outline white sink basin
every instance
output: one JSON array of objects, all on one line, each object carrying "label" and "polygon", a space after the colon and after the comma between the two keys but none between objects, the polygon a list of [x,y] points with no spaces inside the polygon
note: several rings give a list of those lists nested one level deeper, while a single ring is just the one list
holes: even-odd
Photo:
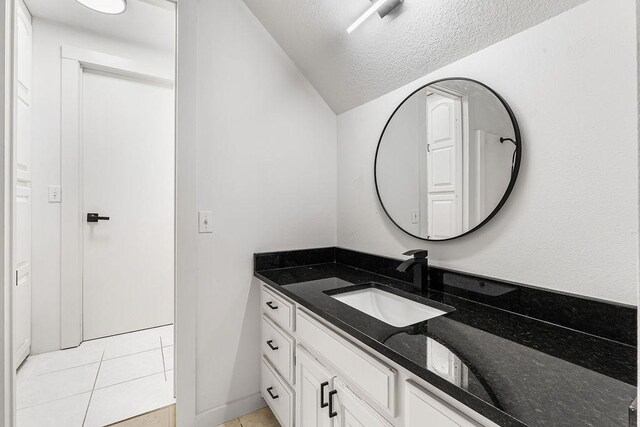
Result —
[{"label": "white sink basin", "polygon": [[395,327],[403,327],[434,318],[448,313],[446,312],[411,300],[377,288],[367,288],[343,293],[330,296],[354,308]]}]

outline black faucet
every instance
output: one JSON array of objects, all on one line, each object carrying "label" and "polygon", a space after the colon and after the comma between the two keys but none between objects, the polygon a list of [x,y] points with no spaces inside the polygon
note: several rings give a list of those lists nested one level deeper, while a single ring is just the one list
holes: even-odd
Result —
[{"label": "black faucet", "polygon": [[413,257],[401,263],[396,269],[401,272],[406,272],[411,269],[413,272],[413,284],[415,289],[421,291],[422,293],[426,293],[428,286],[428,250],[416,249],[405,252],[403,255],[413,256]]}]

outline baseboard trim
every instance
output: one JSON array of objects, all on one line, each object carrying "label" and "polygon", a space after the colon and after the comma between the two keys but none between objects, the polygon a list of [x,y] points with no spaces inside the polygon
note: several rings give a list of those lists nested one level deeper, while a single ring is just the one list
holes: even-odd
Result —
[{"label": "baseboard trim", "polygon": [[217,426],[227,421],[232,420],[246,414],[262,408],[266,406],[266,403],[259,392],[251,395],[202,412],[196,415],[196,427],[208,427]]}]

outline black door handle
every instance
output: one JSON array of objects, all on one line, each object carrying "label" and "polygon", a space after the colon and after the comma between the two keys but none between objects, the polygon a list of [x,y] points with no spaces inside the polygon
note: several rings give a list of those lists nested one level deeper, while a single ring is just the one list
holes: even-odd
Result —
[{"label": "black door handle", "polygon": [[267,391],[270,396],[272,399],[276,399],[279,398],[279,395],[274,395],[271,390],[273,389],[273,387],[269,387],[268,389],[267,387]]},{"label": "black door handle", "polygon": [[268,340],[267,343],[269,347],[273,350],[278,350],[279,347],[278,346],[274,346],[273,344],[273,340]]},{"label": "black door handle", "polygon": [[87,222],[92,223],[97,222],[100,220],[108,220],[111,219],[107,216],[99,216],[99,214],[97,213],[87,213]]},{"label": "black door handle", "polygon": [[329,404],[326,402],[325,401],[324,393],[325,389],[329,384],[328,382],[324,382],[320,384],[321,390],[321,398],[320,407],[323,408],[327,407]]},{"label": "black door handle", "polygon": [[334,411],[333,398],[337,393],[337,391],[335,390],[333,390],[329,392],[329,418],[332,418],[338,415],[338,413]]},{"label": "black door handle", "polygon": [[278,308],[278,306],[274,306],[272,301],[270,301],[266,303],[267,306],[273,310],[279,309]]}]

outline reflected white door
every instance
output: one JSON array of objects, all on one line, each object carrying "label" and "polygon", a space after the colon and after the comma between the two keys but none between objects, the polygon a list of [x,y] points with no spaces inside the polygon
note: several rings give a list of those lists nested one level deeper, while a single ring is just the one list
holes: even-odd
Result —
[{"label": "reflected white door", "polygon": [[[174,262],[174,99],[172,87],[112,74],[84,70],[82,80],[82,148],[83,166],[82,187],[84,228],[83,233],[83,340],[91,339],[173,323]],[[96,213],[109,219],[96,222],[87,222],[87,213]]]},{"label": "reflected white door", "polygon": [[31,17],[19,1],[16,6],[17,82],[15,82],[16,110],[16,130],[14,142],[15,158],[13,167],[15,179],[14,208],[14,268],[15,280],[13,294],[13,342],[14,364],[17,368],[30,353],[31,315],[31,208],[32,204],[31,193],[31,60],[32,31]]},{"label": "reflected white door", "polygon": [[462,138],[461,99],[433,93],[427,97],[427,180],[428,234],[430,239],[446,239],[460,234],[462,229],[462,210],[460,206],[462,193]]}]

